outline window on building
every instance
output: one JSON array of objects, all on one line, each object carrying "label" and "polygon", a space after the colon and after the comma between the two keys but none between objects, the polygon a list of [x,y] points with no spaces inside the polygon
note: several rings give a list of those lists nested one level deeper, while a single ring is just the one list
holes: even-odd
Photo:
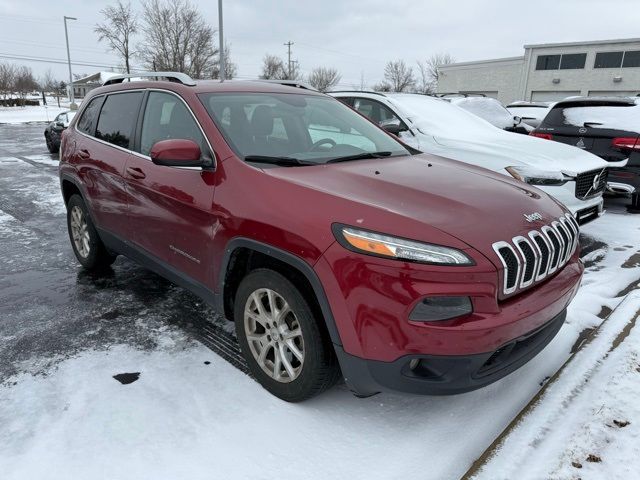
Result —
[{"label": "window on building", "polygon": [[586,59],[586,53],[580,53],[576,54],[562,54],[560,64],[560,69],[582,69],[585,67]]},{"label": "window on building", "polygon": [[558,70],[560,63],[561,55],[541,55],[537,57],[536,70]]},{"label": "window on building", "polygon": [[617,52],[601,52],[597,53],[595,61],[594,68],[617,68],[621,67],[624,53],[625,52],[619,51]]},{"label": "window on building", "polygon": [[625,52],[622,66],[623,68],[636,67],[640,67],[640,51],[629,51]]}]

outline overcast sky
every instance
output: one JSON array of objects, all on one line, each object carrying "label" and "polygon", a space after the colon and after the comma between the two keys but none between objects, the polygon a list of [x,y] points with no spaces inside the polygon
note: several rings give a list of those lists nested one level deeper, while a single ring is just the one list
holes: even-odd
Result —
[{"label": "overcast sky", "polygon": [[[540,0],[533,2],[506,0],[433,0],[429,1],[409,0],[224,0],[225,38],[231,46],[232,60],[237,64],[239,78],[251,78],[259,75],[262,58],[267,52],[286,58],[285,41],[292,40],[293,59],[298,60],[303,74],[317,66],[333,66],[342,74],[341,85],[348,87],[360,84],[361,75],[369,86],[380,81],[387,60],[402,58],[412,65],[419,59],[425,59],[436,52],[449,52],[458,62],[523,55],[523,44],[640,37],[638,0]],[[78,17],[78,21],[69,23],[72,62],[116,66],[122,64],[115,55],[108,53],[93,32],[93,25],[101,20],[100,10],[110,2],[90,0],[0,0],[0,56],[26,56],[66,61],[63,15]],[[55,76],[67,80],[67,65],[0,58],[0,60],[30,65],[39,77],[50,67]],[[216,29],[218,17],[216,0],[193,1]],[[74,73],[94,73],[100,66],[73,66]],[[139,2],[133,1],[135,8],[140,11]]]}]

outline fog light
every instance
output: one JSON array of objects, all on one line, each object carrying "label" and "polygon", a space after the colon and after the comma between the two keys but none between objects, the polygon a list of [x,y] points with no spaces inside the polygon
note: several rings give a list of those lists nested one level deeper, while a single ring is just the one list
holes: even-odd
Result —
[{"label": "fog light", "polygon": [[418,303],[409,316],[410,320],[415,321],[429,322],[447,320],[469,314],[473,312],[471,301],[469,297],[450,296],[443,296],[439,297],[426,297],[419,303]]}]

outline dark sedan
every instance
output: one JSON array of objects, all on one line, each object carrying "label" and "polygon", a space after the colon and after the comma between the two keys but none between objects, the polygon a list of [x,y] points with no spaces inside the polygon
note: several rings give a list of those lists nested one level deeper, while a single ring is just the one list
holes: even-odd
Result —
[{"label": "dark sedan", "polygon": [[56,117],[46,128],[44,134],[47,147],[50,153],[58,153],[60,146],[61,133],[67,128],[70,122],[75,115],[76,111],[68,111],[58,114]]}]

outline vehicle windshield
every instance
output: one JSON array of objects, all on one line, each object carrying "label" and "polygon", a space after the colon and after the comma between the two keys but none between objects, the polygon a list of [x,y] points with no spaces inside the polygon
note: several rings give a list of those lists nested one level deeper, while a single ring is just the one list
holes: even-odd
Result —
[{"label": "vehicle windshield", "polygon": [[559,105],[550,110],[544,121],[544,127],[580,127],[604,129],[611,129],[636,132],[640,133],[640,105],[627,104],[623,103],[602,104],[604,105],[581,106],[575,105],[566,107]]},{"label": "vehicle windshield", "polygon": [[517,115],[524,119],[539,119],[543,118],[546,114],[549,108],[548,106],[517,105],[511,105],[506,107],[509,112],[515,115]]},{"label": "vehicle windshield", "polygon": [[514,126],[514,120],[513,115],[496,100],[492,98],[484,98],[470,97],[468,98],[457,98],[451,99],[451,103],[468,111],[488,121],[492,124],[500,128],[509,128]]},{"label": "vehicle windshield", "polygon": [[264,163],[278,163],[289,166],[313,164],[369,158],[407,155],[411,154],[403,145],[367,120],[340,102],[330,97],[315,95],[272,93],[211,93],[199,95],[209,113],[231,147],[239,156],[249,161],[258,161]]},{"label": "vehicle windshield", "polygon": [[428,96],[413,94],[388,94],[394,104],[403,110],[414,125],[423,133],[437,137],[458,137],[462,134],[466,138],[484,139],[488,136],[494,136],[502,131],[483,119],[467,111],[444,100]]}]

